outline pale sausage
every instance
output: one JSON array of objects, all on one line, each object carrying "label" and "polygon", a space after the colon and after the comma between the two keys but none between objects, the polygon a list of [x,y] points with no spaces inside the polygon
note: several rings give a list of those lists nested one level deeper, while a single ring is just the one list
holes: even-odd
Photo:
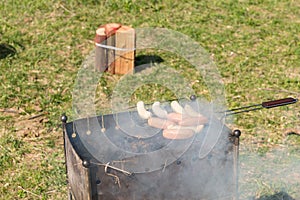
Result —
[{"label": "pale sausage", "polygon": [[182,106],[176,101],[172,101],[171,103],[171,107],[173,111],[180,114],[184,114],[184,110]]},{"label": "pale sausage", "polygon": [[187,114],[192,117],[201,117],[202,115],[194,110],[191,106],[187,104],[188,105],[185,105],[184,109],[186,113]]},{"label": "pale sausage", "polygon": [[151,116],[151,112],[147,111],[144,106],[144,102],[143,101],[139,101],[137,104],[137,111],[139,115],[142,119],[149,119]]},{"label": "pale sausage", "polygon": [[167,114],[168,114],[166,110],[162,109],[160,106],[160,102],[154,102],[154,104],[152,106],[152,110],[155,115],[161,118],[167,118]]}]

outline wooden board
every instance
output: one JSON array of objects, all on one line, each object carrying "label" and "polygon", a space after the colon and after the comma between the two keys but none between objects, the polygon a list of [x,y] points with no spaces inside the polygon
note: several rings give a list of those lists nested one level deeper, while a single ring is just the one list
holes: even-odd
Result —
[{"label": "wooden board", "polygon": [[[105,27],[105,31],[107,39],[107,46],[115,47],[115,34],[117,30],[121,27],[121,24],[115,23],[110,23],[103,26]],[[115,72],[115,53],[116,53],[114,49],[108,49],[110,48],[106,49],[107,53],[107,61],[108,67],[107,71],[110,73],[114,74]]]},{"label": "wooden board", "polygon": [[135,50],[134,52],[135,44],[135,32],[133,28],[126,26],[122,26],[122,27],[118,29],[115,35],[115,46],[118,48],[127,49],[129,49],[125,51],[121,50],[116,50],[115,55],[115,65],[114,63],[115,70],[114,74],[120,74],[133,73],[134,66],[134,62]]},{"label": "wooden board", "polygon": [[[95,67],[96,71],[102,72],[106,71],[107,67],[107,62],[106,49],[102,47],[96,46],[95,51]],[[99,27],[96,31],[96,35],[94,41],[97,44],[101,44],[106,45],[106,39],[105,28],[103,27]]]},{"label": "wooden board", "polygon": [[107,46],[101,47],[96,45],[95,54],[95,67],[96,71],[102,72],[107,71],[113,74],[122,74],[133,73],[134,68],[135,46],[135,30],[128,26],[123,26],[117,23],[109,23],[101,26],[97,29],[95,39],[94,39],[96,44],[102,44]]},{"label": "wooden board", "polygon": [[[107,55],[107,61],[108,67],[107,71],[110,73],[114,74],[115,72],[115,61],[114,63],[115,57],[115,50],[111,49],[106,49]],[[113,35],[107,38],[107,45],[113,47],[115,46],[115,35]]]}]

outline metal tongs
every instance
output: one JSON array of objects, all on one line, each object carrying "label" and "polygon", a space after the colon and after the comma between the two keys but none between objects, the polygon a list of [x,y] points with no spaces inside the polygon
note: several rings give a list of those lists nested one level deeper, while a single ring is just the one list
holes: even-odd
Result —
[{"label": "metal tongs", "polygon": [[276,107],[283,106],[296,103],[299,100],[294,98],[293,98],[289,97],[291,98],[286,98],[282,99],[269,101],[261,103],[262,104],[257,104],[243,107],[232,109],[224,111],[222,112],[226,114],[224,115],[227,116],[241,113],[248,112],[256,110],[261,110],[259,109],[267,108],[267,109]]}]

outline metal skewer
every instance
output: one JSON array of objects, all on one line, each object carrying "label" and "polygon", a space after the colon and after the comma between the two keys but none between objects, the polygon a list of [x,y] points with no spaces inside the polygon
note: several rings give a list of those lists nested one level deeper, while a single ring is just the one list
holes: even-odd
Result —
[{"label": "metal skewer", "polygon": [[283,99],[275,100],[264,102],[260,104],[256,104],[254,105],[237,108],[224,111],[220,112],[223,113],[225,113],[225,116],[227,116],[241,113],[248,112],[256,110],[261,110],[259,109],[267,108],[267,109],[276,107],[283,106],[296,103],[298,100],[299,99],[289,98],[285,98]]},{"label": "metal skewer", "polygon": [[[247,112],[258,110],[265,108],[267,108],[267,109],[276,107],[283,106],[296,103],[297,101],[298,103],[298,99],[297,99],[290,97],[289,98],[285,98],[277,100],[274,100],[263,102],[260,104],[256,104],[248,106],[241,107],[218,112],[219,113],[224,113],[225,115],[225,117],[231,115]],[[132,109],[136,107],[134,106],[130,107],[128,107],[128,109]],[[145,104],[145,108],[146,107],[152,104]],[[195,99],[197,98],[195,95],[193,99]],[[171,102],[171,100],[168,100],[168,102]]]}]

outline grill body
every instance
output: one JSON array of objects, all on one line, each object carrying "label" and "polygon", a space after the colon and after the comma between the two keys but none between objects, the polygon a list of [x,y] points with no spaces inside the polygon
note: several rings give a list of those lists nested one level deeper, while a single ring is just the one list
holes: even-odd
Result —
[{"label": "grill body", "polygon": [[[86,119],[82,119],[70,122],[63,121],[65,154],[69,192],[69,199],[82,200],[98,200],[102,199],[119,200],[139,200],[170,199],[174,200],[185,199],[205,200],[214,199],[237,199],[237,182],[238,136],[225,126],[223,126],[222,131],[216,145],[205,157],[200,159],[198,156],[199,149],[207,132],[209,124],[193,141],[187,150],[178,158],[173,162],[156,170],[148,170],[146,168],[144,173],[131,173],[130,175],[108,167],[107,163],[103,163],[96,158],[94,154],[89,151],[83,143],[83,139],[76,129],[77,125],[90,127],[92,134],[96,132],[101,133],[101,127],[93,127],[93,124],[86,124],[94,120],[101,122],[105,118],[107,126],[116,126],[115,121],[112,115],[105,115]],[[99,154],[105,154],[108,152],[103,151],[99,145]],[[91,141],[97,146],[97,138]],[[116,134],[121,134],[122,130],[118,130]],[[136,141],[129,141],[134,145]],[[120,140],[126,140],[125,137]],[[221,123],[216,121],[215,123]]]}]

